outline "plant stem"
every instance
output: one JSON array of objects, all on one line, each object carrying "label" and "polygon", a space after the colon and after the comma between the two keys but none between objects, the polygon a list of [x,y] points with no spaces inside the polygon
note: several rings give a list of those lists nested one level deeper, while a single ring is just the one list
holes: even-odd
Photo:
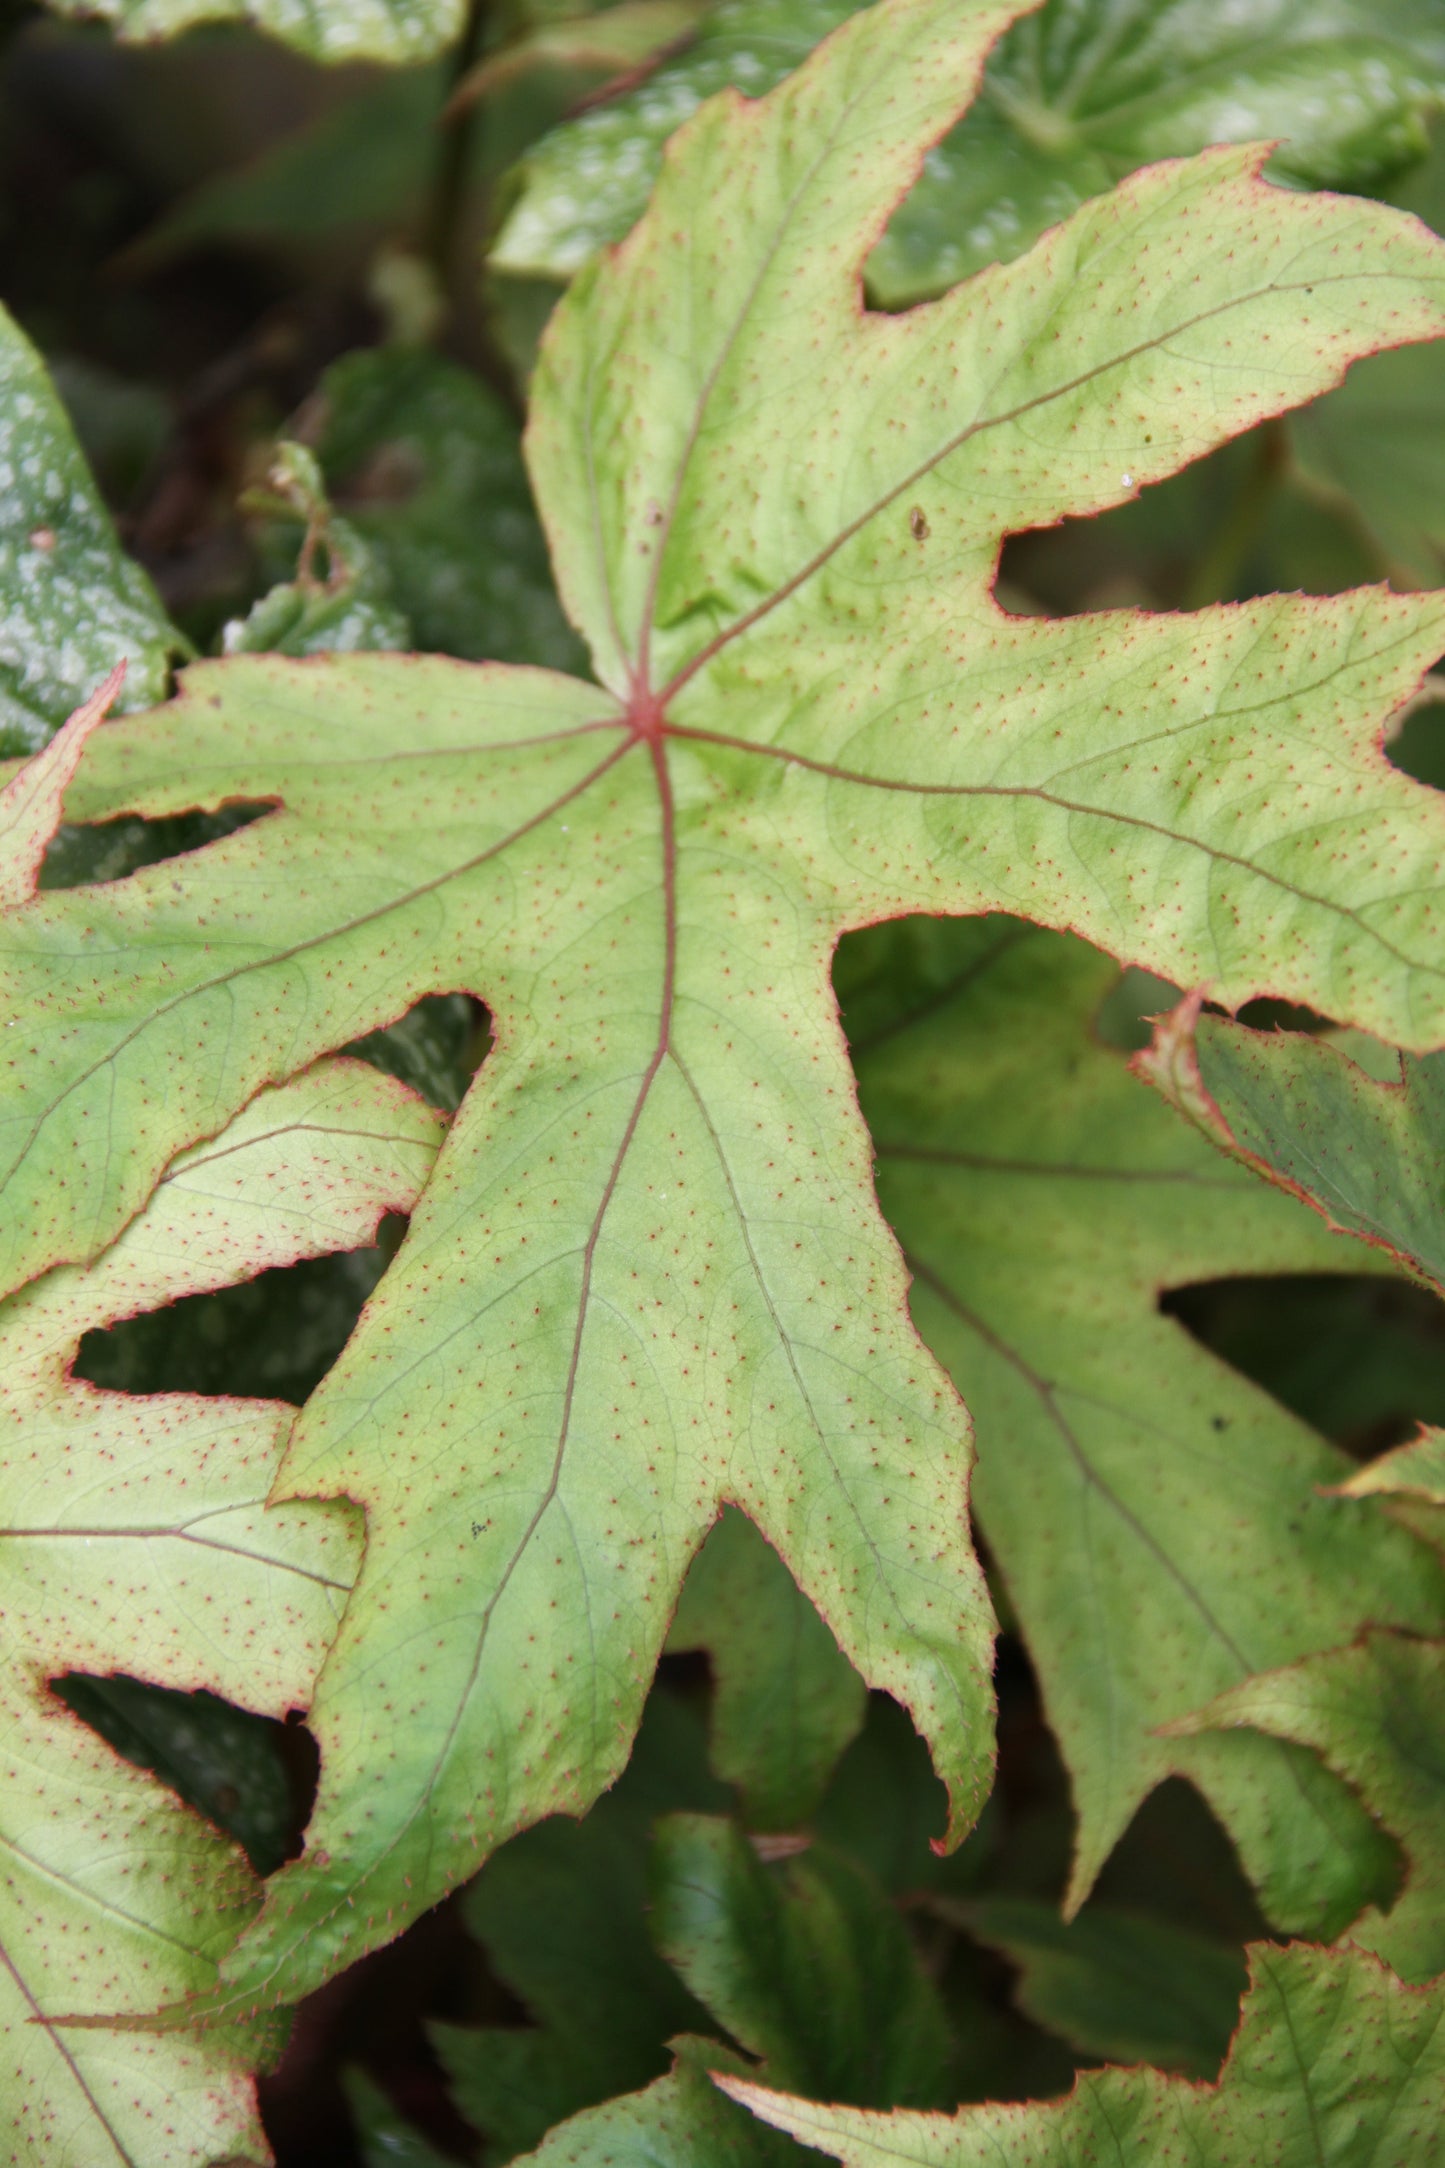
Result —
[{"label": "plant stem", "polygon": [[[477,118],[478,100],[443,119],[424,237],[424,249],[444,289],[450,290],[451,275]],[[478,60],[488,20],[489,0],[469,0],[460,38],[451,57],[449,80],[441,108],[446,114],[452,96]]]}]

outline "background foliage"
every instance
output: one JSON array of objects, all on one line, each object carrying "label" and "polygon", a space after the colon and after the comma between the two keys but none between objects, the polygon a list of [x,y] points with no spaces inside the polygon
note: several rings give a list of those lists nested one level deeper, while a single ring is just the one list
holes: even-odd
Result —
[{"label": "background foliage", "polygon": [[[888,1218],[910,1262],[915,1322],[963,1391],[977,1426],[976,1523],[1001,1637],[998,1781],[963,1849],[936,1857],[946,1802],[898,1705],[866,1690],[773,1551],[730,1510],[692,1568],[627,1771],[584,1820],[550,1819],[510,1840],[474,1881],[303,2002],[293,2020],[222,2029],[232,2122],[217,2121],[215,2067],[130,2035],[149,2092],[137,2162],[261,2157],[243,2075],[258,2057],[263,2125],[281,2163],[652,2160],[699,2168],[803,2159],[788,2130],[872,2162],[886,2110],[889,2158],[1075,2160],[1105,2127],[1147,2162],[1177,2142],[1220,2164],[1258,2158],[1230,2103],[1275,2085],[1280,2158],[1327,2126],[1346,2164],[1423,2162],[1445,2110],[1431,1996],[1404,1995],[1440,1974],[1445,1363],[1445,1124],[1437,1065],[1280,1002],[1251,1003],[1238,1024],[1187,1009],[1140,1055],[1178,990],[1063,935],[1000,917],[900,923],[848,936],[833,969]],[[716,89],[768,90],[851,12],[842,0],[625,0],[615,7],[177,6],[8,11],[1,62],[0,753],[34,752],[123,653],[125,710],[149,707],[193,657],[396,650],[586,670],[557,595],[519,444],[541,329],[567,284],[642,212],[668,134]],[[1268,137],[1277,181],[1400,204],[1445,231],[1445,28],[1431,1],[1052,0],[1002,35],[974,107],[943,141],[868,260],[868,297],[883,311],[941,294],[1152,160]],[[299,1681],[354,1568],[356,1529],[334,1508],[337,1566],[261,1679],[238,1642],[224,1672],[194,1663],[204,1591],[180,1578],[163,1622],[107,1622],[91,1582],[6,1582],[7,1696],[70,1760],[42,1769],[8,1840],[24,1851],[55,1782],[186,1864],[152,2003],[204,1988],[266,1879],[298,1854],[317,1779]],[[1408,345],[1090,520],[1067,520],[1008,540],[999,593],[1020,617],[1439,585],[1445,556],[1445,383],[1436,346]],[[398,1247],[436,1127],[414,1101],[413,1165],[343,1173],[350,1218],[258,1245],[240,1215],[221,1262],[172,1270],[154,1299],[65,1312],[81,1382],[183,1409],[309,1400]],[[446,986],[352,1050],[450,1115],[490,1050],[490,1019],[474,996]],[[215,812],[64,826],[45,855],[47,892],[107,881],[243,831],[262,809],[242,792]],[[91,2163],[87,2136],[34,2122],[24,2040],[0,2111],[18,2159]],[[1427,683],[1387,747],[1403,774],[1445,785],[1445,712]],[[242,1408],[259,1511],[284,1415]],[[54,1619],[87,1605],[89,1659],[48,1651]],[[1291,2024],[1311,2040],[1309,2085],[1272,2077]],[[17,1421],[61,1420],[17,1356]],[[75,1932],[121,1900],[108,1883],[84,1892]]]}]

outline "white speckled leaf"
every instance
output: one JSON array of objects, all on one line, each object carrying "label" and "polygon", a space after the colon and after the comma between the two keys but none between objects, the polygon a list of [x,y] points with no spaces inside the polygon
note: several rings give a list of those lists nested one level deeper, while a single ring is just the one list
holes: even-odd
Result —
[{"label": "white speckled leaf", "polygon": [[127,663],[122,705],[134,711],[164,697],[170,656],[180,644],[144,571],[125,556],[41,359],[5,311],[0,308],[0,756],[28,752],[41,746],[119,661]]},{"label": "white speckled leaf", "polygon": [[58,13],[89,19],[100,18],[125,40],[152,41],[174,36],[202,23],[248,22],[314,59],[329,62],[369,60],[396,63],[425,60],[454,41],[464,19],[461,0],[48,0]]}]

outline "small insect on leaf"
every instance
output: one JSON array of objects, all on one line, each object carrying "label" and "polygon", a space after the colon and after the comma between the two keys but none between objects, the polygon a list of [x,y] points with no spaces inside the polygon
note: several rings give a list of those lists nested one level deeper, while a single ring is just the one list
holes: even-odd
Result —
[{"label": "small insect on leaf", "polygon": [[909,525],[911,534],[915,540],[921,542],[927,540],[930,531],[927,519],[921,508],[915,505],[909,512]]}]

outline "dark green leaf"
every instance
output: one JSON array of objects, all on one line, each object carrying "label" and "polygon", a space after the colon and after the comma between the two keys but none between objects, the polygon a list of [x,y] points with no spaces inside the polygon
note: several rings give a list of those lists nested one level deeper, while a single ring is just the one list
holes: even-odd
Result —
[{"label": "dark green leaf", "polygon": [[144,573],[124,555],[75,439],[69,420],[38,355],[5,311],[0,310],[0,758],[40,747],[124,657],[128,674],[116,707],[122,712],[144,708],[164,696],[171,654],[181,645]]},{"label": "dark green leaf", "polygon": [[646,2083],[667,2068],[666,2042],[675,2031],[706,2026],[706,2014],[654,1951],[645,1923],[648,1828],[659,1806],[714,1803],[719,1794],[703,1766],[701,1733],[691,1713],[660,1691],[652,1696],[629,1770],[582,1822],[554,1818],[519,1836],[490,1861],[464,1901],[465,1916],[498,1975],[514,1990],[535,2021],[535,2029],[479,2030],[439,2024],[431,2029],[461,2110],[489,2142],[489,2160],[501,2161],[537,2142],[551,2125],[596,2101]]},{"label": "dark green leaf", "polygon": [[1247,1979],[1243,1954],[1180,1928],[1104,1905],[1090,1905],[1069,1924],[1051,1906],[1023,1898],[987,1897],[949,1906],[947,1916],[1020,1967],[1016,1996],[1022,2010],[1084,2054],[1127,2063],[1142,2061],[1197,2077],[1216,2076],[1233,2032]]},{"label": "dark green leaf", "polygon": [[712,2015],[752,2054],[765,2058],[772,2081],[817,2097],[855,2100],[882,2106],[929,2103],[944,2097],[949,2054],[947,2028],[935,1990],[925,1977],[902,1921],[872,1879],[844,1856],[817,1845],[768,1865],[736,1824],[692,1814],[667,1817],[657,1829],[651,1879],[653,1932],[658,1946]]},{"label": "dark green leaf", "polygon": [[470,373],[427,351],[390,347],[351,354],[328,371],[321,389],[316,448],[328,487],[386,572],[392,594],[411,622],[419,647],[469,658],[485,657],[577,669],[583,652],[560,612],[520,450],[517,427],[495,394]]},{"label": "dark green leaf", "polygon": [[[990,261],[1015,257],[1048,226],[1147,161],[1192,152],[1214,142],[1283,139],[1274,167],[1280,175],[1313,186],[1367,186],[1423,154],[1423,114],[1438,102],[1445,79],[1445,25],[1427,0],[1256,0],[1244,11],[1207,0],[1052,0],[1000,40],[971,114],[927,157],[921,178],[869,263],[869,287],[884,306],[901,306],[950,286]],[[707,97],[728,84],[755,97],[791,70],[852,8],[840,0],[723,0],[688,50],[622,95],[564,124],[526,156],[492,262],[507,271],[565,277],[631,226],[641,212],[667,136]]]},{"label": "dark green leaf", "polygon": [[815,1813],[837,1760],[862,1725],[866,1696],[863,1684],[776,1553],[744,1515],[730,1508],[708,1537],[684,1586],[667,1646],[674,1651],[706,1649],[713,1670],[712,1758],[717,1774],[738,1787],[745,1819],[758,1830],[784,1830],[802,1825]]}]

